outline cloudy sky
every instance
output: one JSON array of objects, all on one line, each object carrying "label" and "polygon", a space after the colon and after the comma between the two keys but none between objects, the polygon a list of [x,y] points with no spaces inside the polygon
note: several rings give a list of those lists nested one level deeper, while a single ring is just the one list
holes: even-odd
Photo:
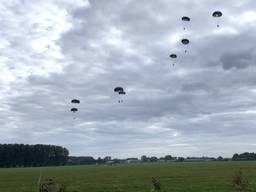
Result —
[{"label": "cloudy sky", "polygon": [[[256,151],[256,62],[256,0],[206,0],[89,0],[0,0],[0,112],[0,143],[56,144],[67,147],[72,155],[90,155],[95,157],[110,155],[114,157],[138,157],[143,154],[161,156],[167,154],[179,156],[219,156],[231,156],[234,152]],[[70,110],[72,106],[69,101],[74,98],[80,99],[81,103],[75,121]],[[118,95],[113,92],[114,86],[122,86],[127,94],[123,97],[124,103],[118,104]],[[184,14],[191,17],[191,21],[184,32],[181,18]],[[183,38],[189,38],[191,43],[187,47],[188,53],[184,53],[185,48],[179,41]],[[213,19],[212,12],[216,10],[222,10],[223,18]],[[175,61],[168,57],[172,53],[176,53],[178,57]],[[215,27],[220,23],[220,28]]]}]

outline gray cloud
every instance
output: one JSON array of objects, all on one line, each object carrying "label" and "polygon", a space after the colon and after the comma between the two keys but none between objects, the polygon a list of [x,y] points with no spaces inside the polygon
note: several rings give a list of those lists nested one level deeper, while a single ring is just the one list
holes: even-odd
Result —
[{"label": "gray cloud", "polygon": [[249,67],[250,65],[254,65],[255,64],[253,58],[253,57],[250,52],[245,52],[247,53],[236,53],[224,55],[221,58],[221,60],[223,64],[223,69],[225,70],[229,70],[233,68],[241,69]]}]

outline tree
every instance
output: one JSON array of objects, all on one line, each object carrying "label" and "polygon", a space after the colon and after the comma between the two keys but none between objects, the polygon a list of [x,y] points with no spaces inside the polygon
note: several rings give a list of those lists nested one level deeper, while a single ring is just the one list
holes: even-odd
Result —
[{"label": "tree", "polygon": [[152,157],[150,157],[150,162],[157,162],[158,158],[154,156]]},{"label": "tree", "polygon": [[100,157],[98,157],[97,162],[99,164],[100,164],[104,163],[103,159]]},{"label": "tree", "polygon": [[111,161],[111,157],[110,156],[106,156],[104,159],[104,162]]},{"label": "tree", "polygon": [[171,155],[167,155],[163,158],[166,160],[173,160],[173,157]]},{"label": "tree", "polygon": [[147,156],[146,155],[142,155],[144,156],[141,156],[141,161],[143,162],[147,162],[148,160]]},{"label": "tree", "polygon": [[239,155],[237,153],[233,155],[232,160],[236,161],[237,160],[239,159]]}]

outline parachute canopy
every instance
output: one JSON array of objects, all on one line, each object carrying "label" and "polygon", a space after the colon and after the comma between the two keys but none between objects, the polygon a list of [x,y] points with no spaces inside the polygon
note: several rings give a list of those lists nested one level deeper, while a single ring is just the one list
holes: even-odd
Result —
[{"label": "parachute canopy", "polygon": [[170,58],[177,58],[177,55],[176,54],[172,54],[171,53]]},{"label": "parachute canopy", "polygon": [[120,93],[119,91],[119,95],[125,95],[127,93],[125,91],[121,91]]},{"label": "parachute canopy", "polygon": [[190,21],[190,18],[186,16],[184,16],[180,19],[182,19],[182,21]]},{"label": "parachute canopy", "polygon": [[71,108],[70,111],[75,113],[76,112],[79,110],[76,108]]},{"label": "parachute canopy", "polygon": [[119,92],[124,92],[124,89],[121,87],[117,87],[114,89],[114,93],[115,92],[121,93]]},{"label": "parachute canopy", "polygon": [[80,102],[81,101],[77,99],[73,99],[72,98],[71,103],[79,104]]},{"label": "parachute canopy", "polygon": [[190,41],[187,39],[183,39],[181,40],[182,44],[186,45],[189,44]]},{"label": "parachute canopy", "polygon": [[222,17],[222,12],[220,11],[214,11],[212,15],[214,17]]}]

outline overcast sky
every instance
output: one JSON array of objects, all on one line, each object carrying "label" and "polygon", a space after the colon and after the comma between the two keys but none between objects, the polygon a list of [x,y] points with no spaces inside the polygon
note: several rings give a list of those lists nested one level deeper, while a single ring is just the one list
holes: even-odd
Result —
[{"label": "overcast sky", "polygon": [[[72,155],[90,155],[95,157],[110,155],[114,157],[137,157],[141,155],[160,156],[167,154],[178,156],[231,156],[236,152],[256,152],[256,43],[256,0],[250,0],[157,0],[36,0],[0,0],[0,112],[0,143],[56,144],[67,147]],[[70,109],[72,105],[69,101],[74,98],[80,99],[79,111],[74,119]],[[126,92],[123,103],[119,104],[117,95],[113,90],[115,86],[122,86]],[[184,32],[181,18],[185,15],[191,17],[191,21]],[[190,43],[187,47],[188,53],[184,53],[185,48],[179,41],[183,38],[190,38]],[[223,11],[223,17],[219,19],[213,18],[211,13],[216,10]],[[175,52],[179,58],[173,60],[168,56]]]}]

